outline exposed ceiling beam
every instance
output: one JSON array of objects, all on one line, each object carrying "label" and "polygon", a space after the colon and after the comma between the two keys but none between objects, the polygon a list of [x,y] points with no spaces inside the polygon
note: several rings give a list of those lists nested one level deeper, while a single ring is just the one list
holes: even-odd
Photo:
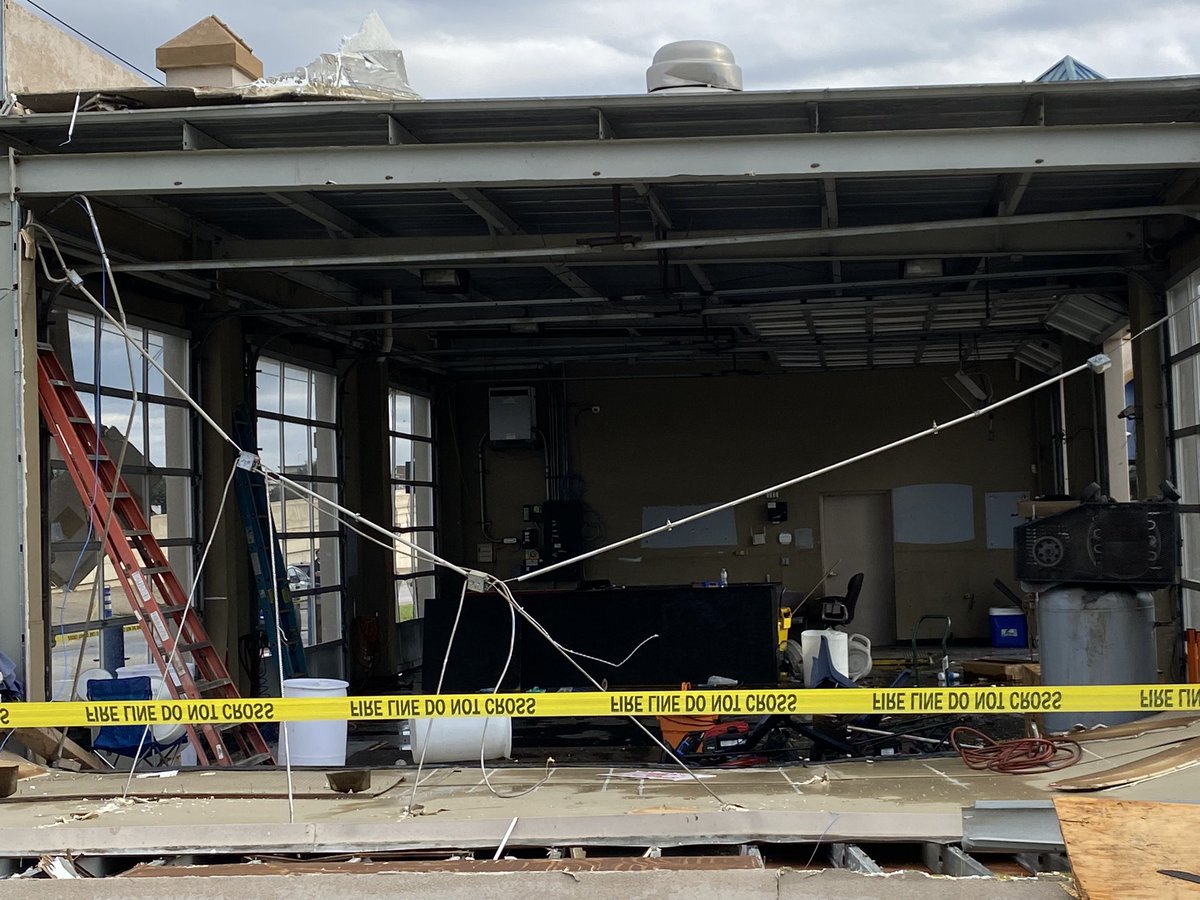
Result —
[{"label": "exposed ceiling beam", "polygon": [[[310,193],[302,192],[285,193],[267,191],[265,196],[320,224],[330,232],[331,237],[343,236],[352,238],[378,236],[378,234]],[[184,150],[228,150],[228,146],[185,120],[182,131],[182,145]]]},{"label": "exposed ceiling beam", "polygon": [[15,189],[21,197],[129,194],[349,190],[468,187],[723,181],[801,180],[828,177],[997,174],[1032,171],[1136,171],[1191,168],[1200,165],[1200,123],[1186,123],[1027,128],[1015,127],[889,132],[855,132],[618,140],[260,149],[194,153],[188,151],[57,154],[16,158]]},{"label": "exposed ceiling beam", "polygon": [[[231,233],[195,218],[170,205],[150,197],[129,198],[119,197],[107,197],[100,202],[162,229],[190,239],[195,239],[209,243],[237,243],[243,239]],[[350,304],[360,298],[360,291],[344,282],[322,273],[305,270],[294,269],[278,273],[278,276],[323,295]]]},{"label": "exposed ceiling beam", "polygon": [[[493,234],[505,236],[524,235],[526,230],[498,204],[479,190],[471,188],[450,188],[449,192],[486,222]],[[546,270],[579,296],[592,297],[601,296],[583,278],[561,263],[544,265]],[[420,145],[420,139],[393,116],[388,116],[389,144]]]},{"label": "exposed ceiling beam", "polygon": [[[789,262],[835,259],[900,259],[931,252],[930,242],[935,242],[938,257],[1066,255],[1084,252],[1117,254],[1139,250],[1142,245],[1142,223],[1137,216],[1126,220],[1076,222],[1067,230],[1056,222],[1025,224],[1005,220],[1001,230],[971,229],[946,230],[935,235],[876,232],[863,237],[825,231],[826,240],[818,247],[788,242],[723,246],[711,252],[702,247],[677,249],[672,255],[672,261],[682,263],[752,262],[774,260]],[[511,259],[491,259],[490,265],[519,265],[522,251],[560,247],[573,253],[594,234],[580,232],[554,235],[452,236],[361,239],[353,241],[324,239],[278,240],[224,239],[216,252],[221,258],[240,259],[267,258],[289,255],[320,257],[335,255],[461,253],[468,256],[479,251],[510,251]],[[573,261],[572,265],[657,265],[656,258],[632,256],[622,247],[602,247]],[[754,231],[696,231],[683,233],[696,238],[761,234]],[[652,233],[634,233],[638,244],[655,239]]]},{"label": "exposed ceiling beam", "polygon": [[[995,229],[1002,223],[1020,224],[1071,223],[1094,220],[1165,215],[1200,217],[1200,206],[1172,206],[1104,209],[1017,216],[1001,219],[993,217],[849,227],[841,229],[811,229],[781,232],[760,232],[718,236],[708,235],[642,241],[624,245],[623,250],[633,255],[664,250],[675,251],[693,248],[722,252],[731,247],[759,246],[776,243],[799,244],[848,237],[883,237],[897,234],[930,235],[967,229]],[[147,268],[172,269],[300,268],[349,266],[365,267],[509,261],[520,257],[536,265],[599,254],[604,248],[582,244],[577,246],[539,247],[518,251],[511,249],[481,249],[472,251],[384,252],[358,254],[341,252],[320,256],[299,256],[292,253],[275,257],[257,257],[241,259],[181,260],[144,263]],[[926,251],[935,245],[926,243]]]}]

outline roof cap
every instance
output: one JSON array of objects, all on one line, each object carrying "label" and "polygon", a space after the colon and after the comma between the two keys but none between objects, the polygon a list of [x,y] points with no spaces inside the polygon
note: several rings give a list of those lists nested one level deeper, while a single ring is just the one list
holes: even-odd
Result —
[{"label": "roof cap", "polygon": [[215,15],[209,15],[156,49],[156,66],[164,72],[174,69],[214,66],[227,66],[237,69],[251,79],[259,79],[263,73],[263,63],[254,55],[251,47]]}]

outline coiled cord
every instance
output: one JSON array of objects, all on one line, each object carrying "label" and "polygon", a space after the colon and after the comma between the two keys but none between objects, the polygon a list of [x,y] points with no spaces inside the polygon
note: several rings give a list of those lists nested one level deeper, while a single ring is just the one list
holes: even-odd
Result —
[{"label": "coiled cord", "polygon": [[[1069,739],[1025,738],[1003,741],[998,741],[981,731],[967,726],[959,726],[950,731],[949,742],[969,769],[988,770],[1003,774],[1020,774],[1055,771],[1069,767],[1081,759],[1082,751],[1078,743]],[[980,746],[964,746],[961,742],[964,737],[978,742]]]}]

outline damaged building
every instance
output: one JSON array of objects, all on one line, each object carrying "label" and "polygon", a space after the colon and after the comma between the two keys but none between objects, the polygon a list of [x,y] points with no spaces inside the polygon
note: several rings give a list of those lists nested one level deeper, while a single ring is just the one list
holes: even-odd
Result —
[{"label": "damaged building", "polygon": [[[565,896],[646,890],[860,897],[861,875],[914,870],[886,882],[897,896],[1061,896],[1071,876],[1096,898],[1140,872],[1169,896],[1187,859],[1145,849],[1193,820],[1200,753],[1200,502],[1200,77],[1106,79],[1070,57],[1029,83],[754,91],[728,47],[704,40],[669,43],[648,60],[644,95],[423,101],[380,18],[306,66],[269,76],[246,40],[212,16],[158,47],[161,87],[98,59],[72,73],[39,69],[54,28],[7,1],[0,321],[14,336],[0,348],[0,571],[1,741],[13,788],[0,803],[0,872],[32,891],[42,879],[91,878],[90,895],[164,891],[160,878],[252,879],[256,890],[302,892],[351,876],[372,897],[420,875],[477,891],[502,872],[510,889],[543,890],[545,871],[572,872]],[[211,702],[217,712],[140,720],[103,717],[175,699]],[[272,710],[280,695],[360,704],[280,723]],[[1106,826],[1145,858],[1109,854]]]}]

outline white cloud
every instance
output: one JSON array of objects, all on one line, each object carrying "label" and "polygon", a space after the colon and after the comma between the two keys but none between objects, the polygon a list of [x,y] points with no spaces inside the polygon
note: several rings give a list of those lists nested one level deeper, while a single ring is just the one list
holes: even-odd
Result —
[{"label": "white cloud", "polygon": [[1091,0],[1086,4],[1046,0],[814,0],[802,4],[747,0],[736,4],[685,0],[558,0],[491,0],[352,0],[334,5],[325,0],[260,0],[254,3],[211,0],[206,6],[183,0],[38,0],[57,15],[146,70],[153,71],[153,49],[209,12],[217,14],[254,47],[270,73],[284,72],[311,61],[319,52],[334,49],[343,34],[352,33],[374,5],[404,50],[412,85],[427,98],[638,93],[645,91],[644,71],[657,47],[671,40],[704,37],[729,44],[744,70],[746,89],[1020,81],[1031,80],[1067,53],[1110,77],[1152,76],[1200,72],[1200,21],[1193,2],[1174,0]]}]

